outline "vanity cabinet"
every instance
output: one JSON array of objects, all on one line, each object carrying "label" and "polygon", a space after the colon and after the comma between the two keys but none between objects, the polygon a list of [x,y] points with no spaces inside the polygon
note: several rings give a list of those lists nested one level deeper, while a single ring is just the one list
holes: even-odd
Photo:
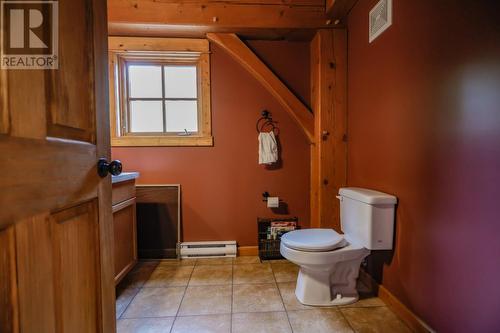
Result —
[{"label": "vanity cabinet", "polygon": [[136,219],[136,203],[135,178],[126,173],[124,176],[113,177],[112,194],[113,227],[114,231],[114,255],[115,277],[115,284],[118,284],[123,278],[134,266],[137,262],[137,242]]}]

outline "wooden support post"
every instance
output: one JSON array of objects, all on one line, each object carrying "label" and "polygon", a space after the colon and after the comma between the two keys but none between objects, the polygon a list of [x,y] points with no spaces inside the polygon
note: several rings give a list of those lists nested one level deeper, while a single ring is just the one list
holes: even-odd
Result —
[{"label": "wooden support post", "polygon": [[318,31],[311,44],[311,73],[312,105],[315,123],[314,130],[314,144],[311,149],[311,227],[331,228],[340,231],[339,208],[339,203],[336,197],[339,188],[346,185],[347,156],[346,115],[347,47],[347,32],[342,29],[323,29]]}]

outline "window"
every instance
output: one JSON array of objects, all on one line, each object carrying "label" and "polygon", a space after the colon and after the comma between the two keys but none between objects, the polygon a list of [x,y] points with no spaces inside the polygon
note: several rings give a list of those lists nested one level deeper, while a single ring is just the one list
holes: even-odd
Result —
[{"label": "window", "polygon": [[110,57],[110,93],[112,146],[210,146],[214,143],[211,135],[210,106],[210,86],[208,41],[195,39],[176,39],[121,37],[109,37]]}]

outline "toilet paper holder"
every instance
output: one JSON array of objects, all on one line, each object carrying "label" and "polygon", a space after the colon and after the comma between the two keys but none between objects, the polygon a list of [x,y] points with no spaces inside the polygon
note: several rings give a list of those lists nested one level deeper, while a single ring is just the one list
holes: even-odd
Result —
[{"label": "toilet paper holder", "polygon": [[[271,197],[270,193],[267,191],[266,191],[262,193],[263,200],[261,201],[265,202],[267,201],[269,197]],[[279,201],[282,202],[281,198]]]}]

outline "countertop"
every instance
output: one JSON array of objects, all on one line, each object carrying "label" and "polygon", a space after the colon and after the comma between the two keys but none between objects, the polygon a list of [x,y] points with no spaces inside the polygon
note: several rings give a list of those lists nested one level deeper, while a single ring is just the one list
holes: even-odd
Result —
[{"label": "countertop", "polygon": [[139,172],[122,172],[120,175],[116,176],[112,176],[112,184],[122,182],[135,179],[139,177]]}]

